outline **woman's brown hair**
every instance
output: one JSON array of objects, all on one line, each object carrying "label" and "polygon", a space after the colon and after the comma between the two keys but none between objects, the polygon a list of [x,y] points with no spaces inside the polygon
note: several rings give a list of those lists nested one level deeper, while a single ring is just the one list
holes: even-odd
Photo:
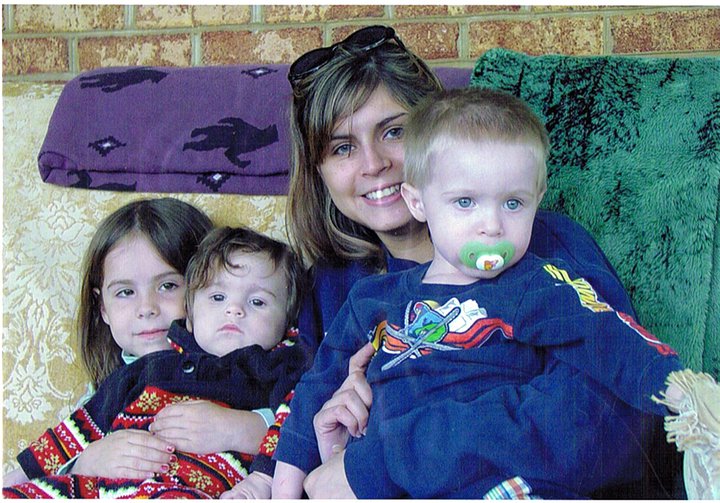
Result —
[{"label": "woman's brown hair", "polygon": [[311,74],[293,84],[293,101],[291,107],[292,159],[291,177],[287,209],[287,217],[292,243],[304,260],[311,264],[321,259],[337,265],[356,260],[366,261],[380,271],[385,265],[380,240],[373,231],[351,220],[341,213],[332,201],[318,170],[326,154],[333,130],[337,123],[362,106],[379,86],[384,86],[395,100],[408,110],[429,94],[442,89],[442,85],[427,65],[413,54],[390,40],[369,51],[339,47],[330,61]]}]

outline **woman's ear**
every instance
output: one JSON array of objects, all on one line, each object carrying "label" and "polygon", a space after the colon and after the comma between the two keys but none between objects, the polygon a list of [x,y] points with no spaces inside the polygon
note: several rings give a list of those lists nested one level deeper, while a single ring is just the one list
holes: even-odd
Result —
[{"label": "woman's ear", "polygon": [[108,317],[105,309],[104,304],[100,290],[97,288],[93,288],[92,292],[94,296],[96,296],[100,311],[101,316],[103,320],[108,326],[110,325]]},{"label": "woman's ear", "polygon": [[404,181],[401,186],[401,194],[410,212],[415,219],[421,222],[426,222],[424,207],[421,196],[420,190]]}]

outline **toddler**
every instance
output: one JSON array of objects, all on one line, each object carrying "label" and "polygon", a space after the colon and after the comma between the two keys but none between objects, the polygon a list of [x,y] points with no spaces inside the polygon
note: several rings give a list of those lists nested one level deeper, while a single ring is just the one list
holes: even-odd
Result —
[{"label": "toddler", "polygon": [[[278,445],[276,478],[292,485],[303,481],[288,475],[286,464],[310,475],[304,484],[310,496],[321,496],[334,487],[326,476],[341,470],[349,496],[368,498],[516,497],[577,498],[609,485],[636,483],[645,454],[639,442],[648,415],[663,416],[668,410],[650,399],[665,389],[668,374],[682,367],[673,349],[653,336],[630,316],[614,309],[562,260],[545,260],[527,251],[536,212],[546,189],[547,132],[541,122],[521,100],[497,91],[468,89],[439,93],[413,110],[405,128],[405,181],[401,191],[414,218],[427,223],[434,245],[434,260],[411,270],[367,278],[357,283],[320,346],[312,369],[301,379]],[[372,391],[372,406],[365,434],[322,464],[313,433],[313,417],[347,376],[348,360],[370,338],[376,352],[366,371]],[[667,389],[667,396],[677,396],[677,387]],[[551,418],[563,414],[563,422]]]}]

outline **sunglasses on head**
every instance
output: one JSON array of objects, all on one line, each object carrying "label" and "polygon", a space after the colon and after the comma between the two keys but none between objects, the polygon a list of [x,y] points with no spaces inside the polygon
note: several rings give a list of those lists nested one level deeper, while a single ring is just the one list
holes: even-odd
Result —
[{"label": "sunglasses on head", "polygon": [[289,68],[288,79],[293,86],[300,80],[315,72],[331,60],[339,48],[358,50],[365,52],[372,50],[393,39],[401,49],[407,51],[403,43],[397,36],[393,28],[389,27],[376,25],[361,29],[353,33],[343,40],[331,46],[312,50],[299,57]]}]

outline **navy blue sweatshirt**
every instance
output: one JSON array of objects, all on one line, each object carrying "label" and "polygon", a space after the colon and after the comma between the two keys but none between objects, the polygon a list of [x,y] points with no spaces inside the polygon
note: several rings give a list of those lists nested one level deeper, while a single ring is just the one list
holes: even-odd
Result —
[{"label": "navy blue sweatshirt", "polygon": [[[275,458],[309,471],[320,464],[312,426],[313,416],[347,376],[348,359],[371,337],[380,347],[367,372],[373,391],[373,403],[366,437],[349,445],[345,455],[346,476],[357,497],[384,498],[406,496],[426,498],[447,497],[477,498],[509,477],[522,476],[539,496],[554,498],[587,496],[600,488],[638,480],[645,456],[641,445],[653,423],[644,412],[662,415],[667,412],[649,399],[663,388],[668,372],[682,368],[674,352],[638,325],[631,316],[611,307],[569,264],[555,260],[552,265],[531,254],[493,280],[482,280],[468,286],[422,284],[427,264],[408,271],[365,279],[356,285],[320,347],[313,369],[300,380]],[[609,298],[625,297],[617,281],[618,291],[609,291]]]}]

